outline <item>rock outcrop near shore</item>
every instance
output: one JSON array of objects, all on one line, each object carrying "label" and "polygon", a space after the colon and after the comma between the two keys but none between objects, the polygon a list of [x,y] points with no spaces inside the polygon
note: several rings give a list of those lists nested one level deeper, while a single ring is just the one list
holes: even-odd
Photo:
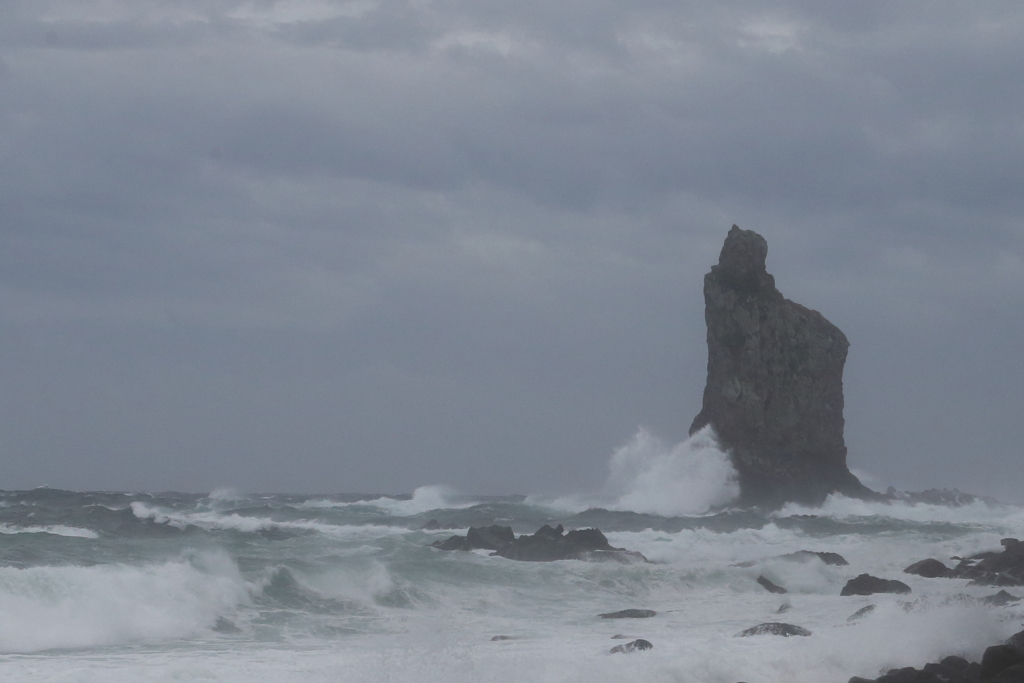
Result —
[{"label": "rock outcrop near shore", "polygon": [[708,375],[703,397],[703,407],[692,423],[691,434],[711,424],[723,449],[728,450],[739,478],[741,505],[776,508],[788,502],[820,504],[829,493],[876,498],[881,496],[863,486],[847,468],[843,410],[844,404],[842,377],[849,344],[844,334],[819,313],[784,298],[766,268],[767,242],[759,234],[733,226],[726,238],[718,262],[704,278],[708,350]]},{"label": "rock outcrop near shore", "polygon": [[445,540],[432,543],[433,547],[443,550],[494,550],[491,554],[509,559],[523,561],[555,561],[560,560],[613,561],[622,563],[643,562],[648,561],[641,553],[611,546],[602,532],[595,528],[566,531],[560,523],[555,529],[545,524],[534,534],[515,537],[511,528],[495,525],[479,528],[470,528],[466,536],[453,536]]}]

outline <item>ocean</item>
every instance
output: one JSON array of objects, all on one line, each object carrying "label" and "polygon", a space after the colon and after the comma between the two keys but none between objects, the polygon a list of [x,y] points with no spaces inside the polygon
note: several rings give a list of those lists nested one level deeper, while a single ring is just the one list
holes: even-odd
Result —
[{"label": "ocean", "polygon": [[[958,507],[831,498],[819,509],[792,505],[772,513],[728,509],[727,499],[736,493],[727,462],[701,435],[671,448],[642,432],[611,459],[608,487],[588,496],[472,496],[429,485],[406,495],[352,494],[292,495],[217,491],[201,494],[67,491],[47,488],[0,492],[0,680],[7,682],[434,682],[438,683],[604,681],[759,683],[845,683],[853,674],[873,678],[890,667],[917,666],[956,653],[977,661],[983,649],[1022,629],[1024,601],[995,607],[978,600],[1000,590],[955,579],[929,579],[902,573],[911,562],[931,557],[943,560],[1000,548],[1000,538],[1024,536],[1024,508],[981,501]],[[614,546],[641,552],[650,562],[516,562],[478,551],[442,551],[430,545],[473,526],[504,525],[521,534],[560,523],[568,529],[599,527]],[[910,595],[839,596],[847,580],[862,573],[902,580],[913,589]],[[808,637],[737,636],[763,621],[793,623],[812,632]],[[632,608],[656,610],[647,619],[600,619],[598,614]],[[800,550],[839,553],[849,565],[829,565],[814,556],[785,557]],[[637,637],[650,641],[651,650],[612,655],[610,649]],[[760,575],[789,590],[785,596],[768,592],[756,582]],[[850,616],[870,604],[876,608],[852,622]]]}]

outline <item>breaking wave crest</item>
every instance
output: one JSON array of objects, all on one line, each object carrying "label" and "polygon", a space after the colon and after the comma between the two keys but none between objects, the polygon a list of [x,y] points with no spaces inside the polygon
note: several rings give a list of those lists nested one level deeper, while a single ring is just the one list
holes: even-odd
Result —
[{"label": "breaking wave crest", "polygon": [[575,511],[596,507],[612,510],[671,516],[703,514],[714,507],[728,504],[739,495],[737,475],[726,453],[719,448],[714,434],[709,425],[679,444],[670,445],[641,427],[630,441],[615,452],[610,459],[608,479],[602,491],[596,495],[563,497],[549,503],[553,507]]},{"label": "breaking wave crest", "polygon": [[456,494],[451,488],[440,485],[430,485],[416,488],[409,500],[382,496],[376,499],[351,502],[342,502],[327,500],[308,500],[296,506],[301,509],[338,508],[361,506],[370,506],[378,508],[394,516],[413,516],[429,511],[443,509],[461,509],[473,506],[476,501],[455,501]]},{"label": "breaking wave crest", "polygon": [[214,626],[219,616],[233,613],[238,606],[249,600],[249,592],[234,563],[224,552],[202,552],[180,560],[145,565],[47,566],[24,568],[0,567],[0,638],[0,651],[7,653],[152,642],[191,636]]}]

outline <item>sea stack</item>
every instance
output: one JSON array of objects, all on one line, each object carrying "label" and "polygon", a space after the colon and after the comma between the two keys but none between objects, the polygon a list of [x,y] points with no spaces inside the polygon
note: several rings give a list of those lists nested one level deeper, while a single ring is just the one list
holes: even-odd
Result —
[{"label": "sea stack", "polygon": [[766,271],[767,242],[762,236],[734,225],[727,235],[718,262],[704,278],[708,351],[708,374],[702,409],[690,427],[691,434],[711,424],[723,450],[728,451],[739,477],[740,505],[775,508],[789,502],[819,505],[830,492],[859,497],[876,497],[847,469],[844,431],[842,375],[849,345],[845,335],[818,312],[788,300],[776,289],[773,276]]}]

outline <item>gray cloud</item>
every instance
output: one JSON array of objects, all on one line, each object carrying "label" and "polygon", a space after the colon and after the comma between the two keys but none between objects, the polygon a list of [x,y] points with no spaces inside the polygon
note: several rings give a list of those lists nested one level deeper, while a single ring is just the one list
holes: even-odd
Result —
[{"label": "gray cloud", "polygon": [[732,222],[759,231],[770,241],[769,265],[785,295],[825,312],[853,341],[847,373],[847,432],[852,466],[901,487],[953,486],[1020,498],[1008,476],[1021,455],[1024,235],[1021,194],[1024,94],[1016,85],[1024,11],[1002,3],[718,3],[262,1],[92,2],[51,0],[0,6],[0,377],[7,477],[0,487],[208,489],[223,484],[262,490],[403,490],[440,481],[474,492],[561,491],[597,486],[608,455],[642,423],[668,439],[681,439],[699,405],[705,361],[701,282]]}]

